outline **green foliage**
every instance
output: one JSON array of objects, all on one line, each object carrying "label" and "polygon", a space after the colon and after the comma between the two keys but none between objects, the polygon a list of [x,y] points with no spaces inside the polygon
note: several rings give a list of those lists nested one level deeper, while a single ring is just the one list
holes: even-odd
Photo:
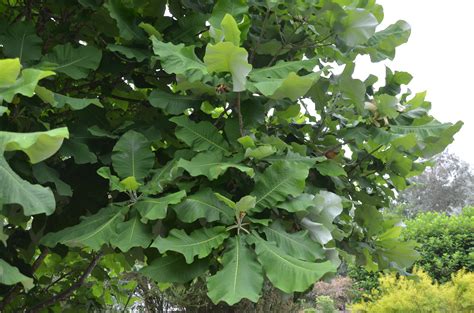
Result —
[{"label": "green foliage", "polygon": [[402,276],[397,278],[395,274],[387,275],[380,278],[380,291],[375,290],[372,295],[372,301],[357,303],[351,307],[352,312],[375,312],[379,313],[390,312],[471,312],[474,308],[474,274],[460,271],[452,275],[452,280],[441,285],[433,282],[429,275],[420,270],[415,270],[416,277],[410,277]]},{"label": "green foliage", "polygon": [[336,312],[336,310],[334,302],[332,298],[328,296],[318,296],[316,299],[316,308],[318,313],[332,313]]},{"label": "green foliage", "polygon": [[[393,57],[395,48],[406,41],[410,30],[403,21],[378,32],[377,27],[383,20],[383,9],[372,1],[229,1],[91,1],[0,1],[0,179],[1,263],[7,276],[1,279],[9,284],[33,280],[33,288],[0,286],[1,310],[12,311],[119,309],[124,310],[136,300],[133,294],[146,276],[160,283],[160,288],[199,285],[201,294],[207,293],[217,307],[259,300],[270,289],[272,296],[306,291],[318,280],[336,271],[342,258],[351,258],[373,270],[409,267],[416,257],[412,243],[399,241],[401,228],[378,212],[407,184],[407,178],[424,170],[424,159],[445,149],[463,123],[442,124],[429,114],[429,105],[422,96],[401,92],[412,77],[407,73],[387,71],[386,85],[376,89],[373,77],[364,81],[352,77],[357,56],[368,53],[375,61]],[[329,65],[335,63],[345,66],[342,74],[336,74]]]},{"label": "green foliage", "polygon": [[408,239],[415,240],[419,243],[418,251],[420,252],[421,258],[415,263],[433,278],[442,283],[448,281],[452,274],[463,268],[469,271],[474,271],[474,218],[467,207],[464,212],[459,215],[455,215],[449,216],[443,213],[435,213],[431,212],[420,214],[413,219],[405,221],[407,226],[403,233],[404,238]]}]

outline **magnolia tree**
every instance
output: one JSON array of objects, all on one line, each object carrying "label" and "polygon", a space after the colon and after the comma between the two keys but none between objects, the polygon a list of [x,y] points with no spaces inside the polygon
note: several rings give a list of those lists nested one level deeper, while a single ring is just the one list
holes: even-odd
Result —
[{"label": "magnolia tree", "polygon": [[0,0],[0,193],[1,213],[0,287],[1,307],[6,311],[74,310],[130,303],[138,279],[123,279],[124,272],[156,281],[162,288],[204,278],[211,302],[233,305],[244,299],[258,302],[265,281],[286,293],[305,291],[323,277],[335,273],[342,260],[365,265],[369,269],[404,269],[417,257],[412,244],[399,242],[400,228],[395,220],[384,220],[378,210],[388,205],[398,190],[406,188],[407,178],[423,172],[424,160],[444,150],[463,123],[443,124],[429,115],[430,104],[423,93],[402,92],[412,75],[387,69],[385,81],[375,86],[378,78],[370,74],[364,81],[353,77],[356,56],[368,54],[374,63],[395,57],[395,48],[407,41],[411,28],[401,20],[381,30],[376,29],[383,19],[383,8],[374,1],[328,0],[313,1],[161,0],[130,0],[26,1]]}]

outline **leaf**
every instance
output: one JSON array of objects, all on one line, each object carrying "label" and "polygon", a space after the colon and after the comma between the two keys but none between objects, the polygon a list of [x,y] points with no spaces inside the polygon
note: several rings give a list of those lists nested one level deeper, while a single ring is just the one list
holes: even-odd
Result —
[{"label": "leaf", "polygon": [[378,24],[378,22],[374,15],[368,11],[363,9],[358,8],[346,11],[348,15],[342,19],[342,23],[344,27],[344,31],[338,35],[349,47],[353,47],[362,44],[366,43],[372,35],[374,35],[376,27]]},{"label": "leaf", "polygon": [[245,152],[245,158],[248,158],[263,159],[277,152],[277,149],[272,145],[262,145],[256,148],[247,148]]},{"label": "leaf", "polygon": [[251,211],[261,212],[266,208],[270,208],[283,201],[290,195],[295,196],[299,195],[303,190],[305,186],[305,180],[308,175],[309,167],[303,163],[290,163],[282,161],[277,161],[267,168],[263,174],[256,174],[256,182],[254,190],[251,194],[257,198],[255,209]]},{"label": "leaf", "polygon": [[116,176],[112,175],[111,172],[110,168],[106,167],[102,167],[97,170],[97,174],[102,177],[108,180],[109,180],[109,189],[112,190],[116,190],[121,192],[125,192],[126,191],[125,186],[124,186],[120,183],[120,179]]},{"label": "leaf", "polygon": [[227,225],[233,222],[234,218],[234,211],[228,206],[218,200],[210,188],[206,188],[186,197],[182,202],[175,206],[173,206],[173,209],[176,213],[178,218],[185,223],[191,223],[201,218],[205,218],[208,222],[219,221]]},{"label": "leaf", "polygon": [[40,162],[48,158],[57,152],[63,142],[64,138],[69,138],[69,133],[67,127],[64,127],[42,132],[22,133],[8,132],[0,131],[0,151],[22,151],[26,153],[33,164]]},{"label": "leaf", "polygon": [[325,161],[318,163],[315,164],[315,168],[317,169],[319,173],[325,176],[330,176],[334,177],[341,176],[347,176],[347,174],[342,166],[337,162],[333,160],[325,160]]},{"label": "leaf", "polygon": [[285,210],[292,213],[296,212],[305,211],[310,207],[314,206],[314,196],[309,194],[303,193],[294,198],[288,200],[284,202],[277,204],[277,207]]},{"label": "leaf", "polygon": [[172,229],[166,238],[161,237],[157,237],[151,246],[158,249],[162,253],[169,251],[174,251],[183,254],[186,260],[186,263],[191,264],[195,256],[201,259],[209,255],[212,251],[214,249],[220,246],[229,235],[224,226],[219,226],[211,228],[201,228],[194,231],[189,235],[183,230]]},{"label": "leaf", "polygon": [[145,225],[141,223],[138,216],[136,216],[125,222],[119,223],[117,226],[117,237],[112,238],[110,242],[112,246],[118,247],[122,252],[126,252],[134,247],[138,247],[147,248],[151,242],[153,238],[150,232]]},{"label": "leaf", "polygon": [[173,115],[177,115],[181,114],[186,110],[190,108],[196,108],[201,104],[202,100],[201,98],[193,96],[189,96],[177,94],[171,94],[163,91],[153,90],[148,98],[148,99],[152,106],[158,108],[162,109],[165,113]]},{"label": "leaf", "polygon": [[175,45],[171,43],[165,43],[152,36],[151,38],[153,45],[153,50],[155,54],[159,56],[163,70],[168,73],[171,74],[183,75],[191,82],[199,80],[207,73],[207,69],[203,62],[197,58],[194,52],[194,46],[189,46],[185,47],[184,44]]},{"label": "leaf", "polygon": [[409,24],[404,21],[400,20],[395,23],[390,25],[385,29],[381,31],[375,33],[368,41],[366,51],[370,54],[371,62],[378,62],[388,58],[388,59],[393,60],[395,56],[395,48],[407,42],[409,37],[411,33],[411,28]]},{"label": "leaf", "polygon": [[98,99],[94,98],[77,98],[61,95],[53,92],[41,86],[36,86],[35,91],[36,95],[37,95],[45,102],[50,104],[56,108],[63,108],[67,104],[73,110],[81,110],[92,104],[97,106],[103,108],[103,106]]},{"label": "leaf", "polygon": [[190,161],[182,159],[178,160],[177,166],[183,168],[193,176],[197,176],[201,175],[205,176],[210,180],[214,180],[226,172],[228,168],[235,168],[242,172],[246,173],[248,176],[253,177],[254,171],[252,168],[235,163],[230,162],[226,162],[226,159],[222,160],[222,157],[212,152],[203,152],[198,154]]},{"label": "leaf", "polygon": [[221,153],[226,155],[230,153],[228,144],[214,126],[210,122],[204,121],[197,123],[192,122],[188,117],[184,116],[170,118],[170,121],[181,127],[176,132],[176,136],[197,152],[206,151],[211,151]]},{"label": "leaf", "polygon": [[237,211],[238,212],[245,212],[249,211],[255,207],[256,203],[256,198],[252,196],[244,196],[235,204],[235,208]]},{"label": "leaf", "polygon": [[21,67],[21,65],[18,58],[14,58],[16,59],[1,59],[0,62],[0,67],[2,70],[0,73],[0,87],[7,86],[15,83],[16,80],[20,73]]},{"label": "leaf", "polygon": [[225,14],[225,15],[221,22],[221,27],[224,37],[225,41],[233,43],[237,48],[240,44],[240,35],[241,33],[235,20],[232,15],[228,14]]},{"label": "leaf", "polygon": [[227,249],[222,258],[222,269],[212,276],[207,279],[208,295],[215,305],[222,301],[229,305],[233,305],[239,302],[243,299],[247,299],[253,302],[257,302],[260,297],[264,279],[261,265],[256,260],[254,255],[250,249],[246,246],[245,242],[239,235],[230,239]]},{"label": "leaf", "polygon": [[248,6],[247,1],[241,0],[220,0],[214,5],[212,13],[208,23],[214,27],[219,27],[220,24],[225,15],[228,14],[232,16],[237,19],[239,19],[249,10]]},{"label": "leaf", "polygon": [[248,54],[246,50],[237,46],[230,42],[220,42],[214,45],[208,44],[206,48],[206,52],[204,58],[204,63],[206,64],[208,72],[230,72],[232,76],[233,86],[233,91],[245,91],[246,77],[253,67],[247,62]]},{"label": "leaf", "polygon": [[138,181],[149,175],[149,173],[154,164],[155,157],[153,152],[151,151],[150,144],[147,138],[142,134],[132,130],[131,130],[124,134],[123,134],[114,147],[112,157],[112,162],[114,169],[120,177],[127,178],[125,177],[133,176]]},{"label": "leaf", "polygon": [[3,47],[3,53],[6,57],[17,58],[24,64],[29,62],[38,60],[41,56],[41,51],[42,39],[36,35],[35,26],[30,22],[25,22],[17,22],[7,27],[4,35],[0,37],[0,43]]},{"label": "leaf", "polygon": [[136,202],[134,206],[139,212],[142,217],[146,219],[151,220],[162,219],[166,217],[167,213],[167,209],[170,204],[175,204],[180,203],[182,199],[186,196],[186,192],[182,189],[181,191],[166,195],[159,198],[143,198]]},{"label": "leaf", "polygon": [[72,195],[72,191],[70,186],[60,179],[59,174],[56,170],[48,166],[44,163],[40,163],[32,166],[33,174],[40,184],[44,184],[48,182],[54,183],[58,194],[62,196],[66,196],[71,197]]},{"label": "leaf", "polygon": [[103,244],[108,244],[111,240],[117,236],[117,225],[123,221],[127,209],[115,205],[111,205],[102,209],[95,214],[83,218],[79,224],[69,227],[67,227],[57,232],[51,232],[46,234],[40,241],[41,244],[49,247],[53,247],[60,243],[70,247],[88,247],[96,251],[100,249]]},{"label": "leaf", "polygon": [[125,178],[120,181],[120,185],[121,185],[128,191],[136,191],[139,187],[141,184],[137,182],[134,176],[130,176],[126,178]]},{"label": "leaf", "polygon": [[134,10],[126,8],[120,0],[108,0],[104,5],[107,9],[111,17],[116,21],[120,34],[120,36],[126,40],[143,39],[145,38],[144,34],[142,29],[137,26],[135,22]]},{"label": "leaf", "polygon": [[249,77],[251,80],[256,82],[272,78],[276,78],[283,79],[287,78],[290,73],[296,73],[303,69],[309,72],[313,71],[317,64],[317,59],[308,59],[310,60],[292,61],[280,61],[271,67],[267,67],[254,69],[250,72]]},{"label": "leaf", "polygon": [[336,272],[336,267],[329,261],[318,263],[310,262],[296,259],[292,256],[287,254],[277,247],[274,243],[266,241],[255,234],[250,238],[250,242],[255,244],[255,251],[257,255],[257,259],[261,263],[266,275],[273,285],[286,293],[299,292],[303,292],[311,286],[324,275],[330,272]]},{"label": "leaf", "polygon": [[33,283],[33,279],[22,274],[16,267],[12,266],[2,259],[0,259],[0,284],[7,285],[14,285],[18,283],[24,283],[22,284],[32,285]]},{"label": "leaf", "polygon": [[134,48],[121,45],[113,44],[108,44],[106,48],[111,51],[120,53],[122,55],[129,59],[135,59],[139,62],[141,62],[147,59],[151,56],[151,54],[148,50],[144,49]]},{"label": "leaf", "polygon": [[44,78],[54,75],[56,73],[49,71],[44,71],[36,69],[29,69],[21,70],[21,76],[12,84],[0,86],[0,103],[3,99],[7,102],[12,103],[13,99],[16,94],[20,94],[28,97],[32,97],[35,93],[35,89],[39,81]]},{"label": "leaf", "polygon": [[310,238],[308,235],[308,231],[301,231],[294,233],[287,233],[279,221],[275,221],[269,227],[265,227],[264,230],[267,240],[275,242],[279,248],[287,254],[298,259],[308,261],[313,261],[324,258],[324,252],[321,246]]},{"label": "leaf", "polygon": [[65,142],[61,148],[60,155],[64,157],[73,157],[76,164],[85,164],[89,163],[92,164],[97,162],[97,158],[95,154],[90,151],[87,144],[73,137],[71,140]]},{"label": "leaf", "polygon": [[207,271],[209,264],[209,260],[205,259],[196,260],[190,264],[186,263],[184,258],[180,255],[167,255],[154,260],[151,264],[140,269],[141,274],[157,282],[166,283],[185,283],[203,274]]},{"label": "leaf", "polygon": [[309,90],[313,84],[318,78],[319,80],[320,73],[313,73],[303,76],[298,76],[295,72],[291,72],[284,78],[276,78],[264,79],[251,83],[255,88],[264,95],[273,99],[281,99],[288,98],[295,101],[299,98],[304,96]]},{"label": "leaf", "polygon": [[102,56],[102,51],[92,46],[81,46],[75,49],[69,42],[68,44],[55,46],[52,51],[44,56],[41,60],[41,64],[39,65],[41,68],[63,73],[74,79],[86,78],[92,70],[96,70],[100,63]]},{"label": "leaf", "polygon": [[390,118],[396,118],[399,114],[397,110],[398,100],[396,97],[385,94],[380,94],[382,95],[375,95],[374,97],[375,103],[376,101],[377,110],[381,116],[386,116]]},{"label": "leaf", "polygon": [[164,187],[176,179],[176,178],[181,175],[181,171],[176,166],[177,161],[174,159],[167,163],[162,167],[155,170],[153,175],[151,179],[145,186],[142,190],[149,194],[156,194],[162,192]]},{"label": "leaf", "polygon": [[325,244],[332,240],[332,236],[331,232],[334,228],[333,223],[334,219],[343,211],[342,203],[342,199],[336,194],[326,191],[320,191],[313,199],[314,206],[307,211],[308,213],[301,221],[302,226],[309,230],[311,237],[316,241],[324,245]]}]

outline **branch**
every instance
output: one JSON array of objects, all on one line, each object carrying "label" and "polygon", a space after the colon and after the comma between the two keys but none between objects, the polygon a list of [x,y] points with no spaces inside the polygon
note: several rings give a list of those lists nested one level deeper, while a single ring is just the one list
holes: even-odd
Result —
[{"label": "branch", "polygon": [[89,265],[79,279],[75,283],[65,290],[58,294],[37,304],[30,308],[25,311],[28,313],[34,313],[38,312],[42,309],[52,305],[57,302],[69,297],[73,292],[82,286],[87,278],[91,273],[98,263],[104,252],[99,252],[92,260]]},{"label": "branch", "polygon": [[[21,290],[22,289],[22,285],[20,284],[16,284],[7,294],[4,298],[2,302],[0,304],[0,312],[2,312],[5,307],[14,299]],[[49,252],[49,248],[44,248],[41,252],[37,259],[36,259],[32,265],[31,270],[31,274],[33,274],[39,267]]]},{"label": "branch", "polygon": [[243,118],[241,113],[240,92],[238,92],[237,95],[237,97],[235,105],[236,111],[238,117],[240,136],[243,137],[244,135],[244,129],[243,122]]}]

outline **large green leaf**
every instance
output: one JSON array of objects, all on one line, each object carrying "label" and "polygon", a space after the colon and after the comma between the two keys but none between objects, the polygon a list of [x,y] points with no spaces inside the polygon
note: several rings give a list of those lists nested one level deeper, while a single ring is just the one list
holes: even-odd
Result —
[{"label": "large green leaf", "polygon": [[0,71],[0,87],[8,86],[9,85],[14,84],[16,80],[20,73],[21,67],[21,65],[18,58],[13,58],[15,59],[1,59],[0,62],[0,67],[3,71]]},{"label": "large green leaf", "polygon": [[298,196],[287,200],[287,201],[277,204],[277,207],[293,213],[295,212],[306,211],[308,208],[313,206],[314,204],[313,202],[314,196],[309,194],[304,193],[299,195]]},{"label": "large green leaf", "polygon": [[151,198],[149,197],[141,199],[133,205],[139,211],[141,216],[146,219],[151,220],[161,219],[165,218],[167,214],[168,205],[180,203],[182,199],[186,196],[186,192],[183,190],[158,198]]},{"label": "large green leaf", "polygon": [[152,177],[148,183],[141,189],[148,194],[156,194],[162,192],[165,186],[171,183],[176,178],[181,175],[182,170],[177,168],[176,165],[177,161],[174,159],[171,160],[163,166],[153,171]]},{"label": "large green leaf", "polygon": [[375,33],[376,26],[378,25],[378,21],[373,14],[366,10],[357,8],[349,11],[347,11],[347,16],[342,19],[342,23],[344,27],[344,31],[339,34],[340,38],[349,46],[351,47],[362,44],[367,42],[371,36]]},{"label": "large green leaf", "polygon": [[42,132],[24,133],[6,132],[0,131],[0,151],[22,151],[26,153],[32,163],[38,163],[48,158],[58,151],[65,138],[69,138],[69,133],[67,127],[64,127]]},{"label": "large green leaf", "polygon": [[294,72],[290,72],[286,77],[282,78],[269,78],[253,82],[252,85],[260,92],[264,95],[273,99],[279,99],[288,98],[292,100],[296,100],[306,94],[316,80],[319,79],[320,73],[313,73],[303,76],[299,76]]},{"label": "large green leaf", "polygon": [[66,196],[72,196],[72,191],[70,186],[60,179],[59,174],[56,170],[48,166],[43,162],[35,165],[32,168],[33,174],[39,183],[43,184],[49,182],[54,183],[56,190],[59,195]]},{"label": "large green leaf", "polygon": [[41,86],[36,86],[35,91],[36,95],[40,97],[43,101],[50,104],[56,108],[63,108],[66,104],[73,110],[81,110],[92,104],[102,108],[103,106],[97,98],[91,98],[93,99],[85,98],[77,98],[61,95],[53,92]]},{"label": "large green leaf", "polygon": [[187,223],[191,223],[200,218],[205,218],[208,222],[219,221],[225,224],[229,224],[235,219],[233,209],[218,200],[210,188],[205,188],[185,198],[182,202],[175,206],[172,207],[180,220]]},{"label": "large green leaf", "polygon": [[159,56],[163,69],[168,73],[183,75],[190,81],[200,80],[207,73],[207,69],[204,63],[198,59],[194,52],[194,47],[192,46],[185,47],[184,44],[175,45],[171,43],[167,43],[160,41],[153,36],[151,38],[153,45],[153,49],[155,54]]},{"label": "large green leaf", "polygon": [[119,139],[113,149],[112,162],[114,169],[122,179],[131,176],[133,176],[138,181],[149,175],[150,171],[154,164],[155,155],[151,150],[149,140],[142,134],[132,130],[130,130]]},{"label": "large green leaf", "polygon": [[214,249],[220,246],[229,235],[224,226],[219,226],[211,228],[201,228],[194,231],[189,235],[183,230],[175,229],[171,230],[167,237],[157,237],[151,246],[157,248],[162,253],[169,251],[174,251],[183,254],[188,264],[192,263],[196,255],[200,259],[201,259],[209,255],[212,251]]},{"label": "large green leaf", "polygon": [[190,161],[182,159],[178,160],[177,166],[183,168],[193,176],[197,176],[202,175],[206,176],[210,180],[214,180],[226,172],[228,168],[235,168],[240,171],[245,173],[251,177],[254,175],[254,171],[252,168],[235,163],[232,163],[232,160],[222,160],[222,157],[218,154],[211,152],[203,152],[198,154]]},{"label": "large green leaf", "polygon": [[124,6],[123,2],[119,0],[109,0],[104,5],[108,10],[111,17],[116,21],[121,37],[127,40],[141,39],[145,39],[144,32],[135,22],[134,11],[133,9],[130,9]]},{"label": "large green leaf", "polygon": [[230,239],[228,245],[227,249],[222,258],[222,269],[212,276],[207,279],[208,295],[211,300],[216,304],[223,301],[230,305],[240,302],[243,299],[248,299],[253,302],[258,302],[264,279],[261,265],[257,262],[253,253],[247,246],[244,239],[241,239],[239,235]]},{"label": "large green leaf", "polygon": [[115,44],[109,44],[108,46],[107,44],[107,49],[114,52],[118,52],[119,54],[123,55],[129,59],[135,59],[139,62],[143,61],[151,56],[151,54],[148,50],[144,49],[136,48],[129,47]]},{"label": "large green leaf", "polygon": [[334,228],[333,221],[343,210],[342,203],[342,199],[336,194],[326,191],[320,191],[313,199],[314,206],[307,210],[308,214],[301,220],[301,224],[310,232],[312,238],[316,241],[324,245],[325,244],[332,240],[332,236],[331,232]]},{"label": "large green leaf", "polygon": [[323,276],[330,272],[336,272],[336,267],[329,261],[317,263],[300,260],[286,253],[281,249],[277,247],[275,243],[266,241],[255,234],[249,238],[251,243],[254,243],[258,261],[261,263],[266,275],[274,286],[287,293],[291,293],[296,291],[301,292],[307,289]]},{"label": "large green leaf", "polygon": [[185,283],[203,274],[207,271],[209,264],[209,259],[202,259],[196,260],[190,264],[187,264],[184,258],[180,255],[167,255],[154,260],[150,265],[141,268],[140,273],[157,282],[168,283]]},{"label": "large green leaf", "polygon": [[225,15],[221,22],[221,27],[223,35],[225,41],[233,43],[236,47],[240,45],[240,38],[241,32],[238,27],[237,23],[233,17],[233,16],[229,14],[225,14]]},{"label": "large green leaf", "polygon": [[69,227],[67,227],[57,232],[48,233],[41,239],[40,243],[49,247],[53,247],[60,243],[70,247],[88,247],[94,250],[99,250],[103,244],[107,244],[118,235],[117,227],[124,219],[127,208],[119,207],[120,206],[111,205],[104,208],[95,214],[83,218],[83,219],[79,224]]},{"label": "large green leaf", "polygon": [[196,151],[211,151],[223,154],[228,154],[230,153],[228,144],[223,137],[213,125],[209,122],[205,121],[197,123],[192,122],[187,116],[179,116],[169,119],[180,127],[176,132],[176,136]]},{"label": "large green leaf", "polygon": [[54,75],[56,74],[51,71],[46,71],[35,69],[28,68],[21,71],[21,75],[11,84],[0,84],[0,103],[3,99],[7,102],[12,102],[15,95],[20,94],[28,97],[32,97],[35,93],[35,89],[39,81],[44,78]]},{"label": "large green leaf", "polygon": [[256,205],[254,210],[258,212],[262,211],[266,208],[273,208],[276,204],[285,200],[287,196],[298,196],[303,190],[305,186],[305,181],[308,175],[309,169],[308,164],[293,162],[277,161],[267,168],[263,174],[256,174],[256,182],[254,190],[251,194],[257,198]]},{"label": "large green leaf", "polygon": [[253,67],[248,62],[248,54],[246,50],[237,46],[230,42],[220,42],[214,45],[208,44],[206,48],[206,52],[204,58],[204,63],[206,64],[208,72],[228,72],[232,74],[233,87],[233,91],[244,91],[246,84],[246,78]]},{"label": "large green leaf", "polygon": [[301,231],[294,233],[287,233],[283,227],[282,224],[277,221],[272,223],[269,227],[265,227],[264,230],[267,240],[275,242],[280,249],[289,255],[298,259],[308,261],[314,261],[317,259],[322,259],[324,256],[324,252],[321,246],[310,238],[308,235],[308,231]]},{"label": "large green leaf", "polygon": [[41,56],[41,46],[42,42],[41,38],[36,35],[36,31],[34,25],[30,22],[23,21],[25,22],[18,22],[7,27],[4,35],[0,35],[0,43],[3,48],[3,53],[6,57],[19,58],[22,63],[38,60]]},{"label": "large green leaf", "polygon": [[148,98],[148,99],[152,106],[158,108],[162,109],[165,113],[175,115],[181,114],[186,110],[190,108],[194,108],[198,107],[201,103],[203,99],[193,96],[189,96],[177,94],[171,94],[163,91],[153,90]]},{"label": "large green leaf", "polygon": [[117,224],[117,236],[111,239],[110,243],[114,246],[119,248],[121,251],[126,252],[134,247],[141,247],[146,248],[151,242],[153,238],[150,230],[142,223],[141,223],[139,218],[140,217],[136,216],[125,222]]},{"label": "large green leaf", "polygon": [[333,160],[325,160],[325,161],[318,163],[315,164],[315,167],[322,175],[327,176],[334,176],[332,177],[339,176],[347,176],[347,174],[342,166],[337,162]]},{"label": "large green leaf", "polygon": [[266,67],[262,68],[254,69],[250,72],[249,77],[251,80],[256,82],[264,80],[271,78],[276,78],[283,79],[287,78],[290,73],[296,73],[303,69],[310,72],[314,69],[317,64],[317,59],[311,59],[307,60],[296,61],[292,61],[284,62],[286,61],[281,61],[270,67]]},{"label": "large green leaf", "polygon": [[22,283],[28,285],[32,285],[33,283],[33,279],[22,274],[16,267],[12,266],[2,259],[0,259],[0,284],[7,285],[14,285],[18,283]]},{"label": "large green leaf", "polygon": [[63,73],[74,79],[79,79],[87,77],[92,70],[96,70],[98,67],[102,57],[102,51],[92,46],[82,46],[75,48],[70,44],[69,44],[55,46],[51,52],[42,58],[41,68]]},{"label": "large green leaf", "polygon": [[407,42],[410,35],[411,31],[410,25],[404,21],[400,20],[395,23],[390,25],[385,29],[381,31],[375,33],[369,40],[365,49],[369,53],[372,62],[378,62],[388,58],[392,60],[395,56],[395,48]]},{"label": "large green leaf", "polygon": [[237,19],[240,19],[248,10],[248,6],[247,1],[241,0],[220,0],[214,5],[212,13],[209,22],[213,27],[219,27],[220,24],[225,15],[228,14],[232,16]]}]

